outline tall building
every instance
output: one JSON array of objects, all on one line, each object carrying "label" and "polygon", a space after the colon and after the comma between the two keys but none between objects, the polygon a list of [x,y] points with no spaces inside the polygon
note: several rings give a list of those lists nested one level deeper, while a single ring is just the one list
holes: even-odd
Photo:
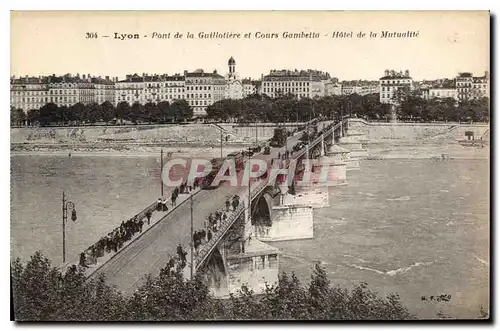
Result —
[{"label": "tall building", "polygon": [[131,105],[136,102],[144,105],[145,104],[150,102],[155,103],[166,101],[170,103],[176,100],[180,100],[185,98],[185,77],[178,74],[171,76],[165,74],[161,75],[148,75],[144,73],[141,76],[137,74],[127,75],[125,80],[119,81],[115,84],[115,104],[126,101]]},{"label": "tall building", "polygon": [[342,84],[337,82],[330,81],[326,83],[325,84],[325,96],[340,95],[342,94]]},{"label": "tall building", "polygon": [[483,76],[477,77],[473,77],[472,88],[472,98],[476,99],[478,98],[485,97],[489,97],[489,73],[486,71]]},{"label": "tall building", "polygon": [[15,78],[14,76],[11,80],[11,106],[25,110],[38,109],[49,103],[54,103],[59,106],[71,106],[77,103],[82,103],[86,105],[95,102],[101,103],[107,100],[112,102],[114,99],[114,82],[108,79],[95,78],[90,75],[75,75],[67,74],[63,76],[27,77]]},{"label": "tall building", "polygon": [[463,101],[475,99],[478,99],[482,97],[489,97],[489,75],[487,71],[483,76],[476,77],[471,74],[473,73],[466,72],[462,72],[464,73],[459,73],[455,80],[456,97],[459,101]]},{"label": "tall building", "polygon": [[243,90],[243,98],[257,93],[257,86],[256,82],[253,82],[249,77],[248,79],[244,79],[242,80]]},{"label": "tall building", "polygon": [[146,85],[144,80],[145,74],[141,76],[136,74],[132,75],[126,75],[126,79],[116,82],[115,87],[115,103],[116,105],[122,102],[126,102],[131,105],[136,102],[138,102],[142,104],[146,104],[145,87]]},{"label": "tall building", "polygon": [[398,102],[395,97],[398,90],[404,92],[413,90],[413,80],[410,76],[409,70],[397,72],[393,70],[385,70],[384,76],[379,79],[380,85],[380,102],[386,104],[397,104]]},{"label": "tall building", "polygon": [[472,73],[459,73],[457,77],[456,78],[456,86],[458,98],[461,102],[467,100],[471,98],[471,94],[473,79]]},{"label": "tall building", "polygon": [[12,77],[10,84],[10,93],[11,105],[12,107],[26,111],[33,109],[38,109],[49,102],[49,89],[46,78],[38,77],[27,77],[18,78]]},{"label": "tall building", "polygon": [[201,68],[190,73],[186,71],[184,72],[185,80],[185,92],[186,90],[185,98],[188,103],[193,109],[194,116],[202,116],[206,115],[206,108],[216,102],[225,98],[226,90],[226,81],[224,77],[218,74],[216,70],[211,73],[204,72]]},{"label": "tall building", "polygon": [[106,101],[107,101],[113,104],[115,101],[115,87],[114,81],[110,80],[110,76],[106,76],[103,80],[99,75],[99,77],[95,77],[90,80],[94,85],[95,90],[94,93],[94,101],[99,104],[101,104]]},{"label": "tall building", "polygon": [[312,98],[325,95],[325,84],[327,84],[330,79],[330,75],[321,71],[311,70],[292,71],[290,70],[271,70],[269,74],[262,77],[261,93],[265,94],[272,98],[277,97],[281,95],[292,94],[299,98]]}]

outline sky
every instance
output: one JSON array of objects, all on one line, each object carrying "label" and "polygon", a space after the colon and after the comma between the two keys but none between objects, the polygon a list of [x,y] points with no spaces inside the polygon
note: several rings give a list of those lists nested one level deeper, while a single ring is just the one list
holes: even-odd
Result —
[{"label": "sky", "polygon": [[[130,11],[112,12],[50,12],[15,12],[11,13],[11,76],[76,73],[123,78],[127,73],[180,73],[200,68],[210,72],[216,70],[222,74],[228,73],[227,62],[232,55],[236,61],[236,70],[241,77],[259,78],[273,69],[315,69],[325,71],[342,80],[366,79],[376,80],[383,76],[385,69],[408,70],[415,80],[455,77],[458,72],[471,72],[478,76],[489,70],[490,38],[490,20],[488,11],[368,12],[305,11],[285,12],[134,12]],[[198,39],[199,32],[241,33],[242,39]],[[418,31],[418,37],[393,39],[379,37],[382,31],[395,32]],[[303,31],[319,33],[320,37],[315,39],[283,39],[283,32],[299,33]],[[124,40],[113,39],[114,34],[139,34],[140,39]],[[280,37],[270,39],[254,38],[257,33],[276,33]],[[335,31],[353,33],[353,38],[331,38]],[[170,39],[151,39],[154,32],[161,34],[170,34]],[[98,38],[86,38],[86,32],[97,34]],[[173,38],[176,32],[183,33],[183,38]],[[186,39],[187,32],[195,34],[193,39]],[[377,37],[369,38],[370,31],[377,33]],[[358,32],[365,32],[365,37],[357,38]],[[251,38],[243,39],[244,33],[250,33]]]}]

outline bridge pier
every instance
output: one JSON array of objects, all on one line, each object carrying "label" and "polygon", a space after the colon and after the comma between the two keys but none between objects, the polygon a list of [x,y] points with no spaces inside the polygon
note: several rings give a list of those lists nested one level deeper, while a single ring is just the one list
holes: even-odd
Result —
[{"label": "bridge pier", "polygon": [[210,288],[211,293],[216,297],[223,298],[227,298],[230,294],[237,295],[242,285],[246,285],[257,294],[262,293],[265,289],[265,284],[273,284],[278,282],[279,268],[279,249],[271,246],[255,238],[252,224],[249,214],[249,209],[245,208],[226,235],[217,246],[210,258],[204,265],[202,271]]},{"label": "bridge pier", "polygon": [[[348,167],[348,164],[350,151],[337,145],[331,145],[327,150],[326,155],[320,159],[320,166],[318,170],[319,176],[318,175],[320,185],[331,186],[340,186],[347,185],[347,175],[346,171]],[[322,168],[326,167],[326,169]]]},{"label": "bridge pier", "polygon": [[368,155],[368,150],[363,148],[363,141],[367,141],[364,138],[364,134],[360,132],[352,130],[348,130],[346,135],[339,138],[339,145],[349,150],[350,151],[349,156],[347,159],[347,170],[359,170],[360,166],[360,160],[366,158]]},{"label": "bridge pier", "polygon": [[313,207],[310,205],[284,205],[280,206],[273,206],[272,209],[274,215],[271,226],[256,226],[256,235],[258,239],[264,242],[280,241],[304,239],[309,239],[314,238],[313,219]]}]

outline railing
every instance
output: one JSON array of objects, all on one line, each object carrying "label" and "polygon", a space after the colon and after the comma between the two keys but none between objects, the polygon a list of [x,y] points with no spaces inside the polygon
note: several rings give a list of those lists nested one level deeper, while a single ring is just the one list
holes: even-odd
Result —
[{"label": "railing", "polygon": [[[146,213],[147,215],[148,211],[154,212],[155,211],[157,206],[157,202],[155,202],[150,205],[142,210],[138,213],[129,219],[133,219],[136,218],[139,220],[146,218]],[[69,265],[73,264],[77,264],[74,259],[73,261],[66,262],[61,265],[60,269],[65,270]],[[102,238],[100,238],[97,242],[84,249],[83,252],[90,252],[93,246],[97,244]],[[113,229],[113,230],[108,233],[108,235],[113,232],[116,228]],[[133,240],[135,239],[130,239]],[[99,256],[102,257],[104,256]]]},{"label": "railing", "polygon": [[[211,240],[204,245],[198,253],[196,257],[195,262],[196,267],[200,266],[206,259],[224,236],[234,223],[240,216],[240,214],[248,207],[242,202],[237,208],[221,225],[221,229],[215,233],[217,234],[213,236]],[[262,181],[259,185],[252,190],[250,199],[252,200],[266,187],[268,183],[268,179]]]},{"label": "railing", "polygon": [[[213,236],[211,240],[204,245],[203,246],[198,253],[195,259],[196,267],[199,267],[206,259],[224,236],[234,223],[240,216],[241,212],[246,208],[244,204],[241,204],[221,225],[221,229]],[[251,191],[251,195],[250,200],[252,200],[268,185],[269,181],[269,176],[259,184],[256,188]],[[340,127],[340,122],[321,134],[325,135],[329,135],[331,133],[333,134],[336,129]],[[313,146],[320,142],[322,138],[320,135],[309,144]],[[298,154],[292,156],[292,159],[296,159],[303,155],[306,151],[306,147],[301,150],[303,151]]]}]

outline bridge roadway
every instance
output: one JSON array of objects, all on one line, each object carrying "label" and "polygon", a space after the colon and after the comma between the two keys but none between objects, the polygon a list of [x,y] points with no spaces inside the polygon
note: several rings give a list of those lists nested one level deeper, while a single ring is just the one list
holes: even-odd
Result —
[{"label": "bridge roadway", "polygon": [[[147,274],[158,276],[160,269],[165,266],[171,256],[175,256],[177,245],[180,244],[185,250],[190,244],[190,201],[186,200],[156,224],[118,253],[89,277],[91,279],[102,273],[106,276],[108,284],[114,285],[123,292],[133,292],[141,283],[141,277]],[[223,183],[219,188],[212,190],[203,190],[193,196],[193,231],[201,230],[204,226],[204,221],[210,213],[214,212],[223,206],[227,198],[231,197],[248,188],[228,186]],[[289,150],[299,141],[301,133],[288,138],[287,146]],[[271,149],[271,157],[277,157],[278,152],[283,153],[286,147]]]}]

